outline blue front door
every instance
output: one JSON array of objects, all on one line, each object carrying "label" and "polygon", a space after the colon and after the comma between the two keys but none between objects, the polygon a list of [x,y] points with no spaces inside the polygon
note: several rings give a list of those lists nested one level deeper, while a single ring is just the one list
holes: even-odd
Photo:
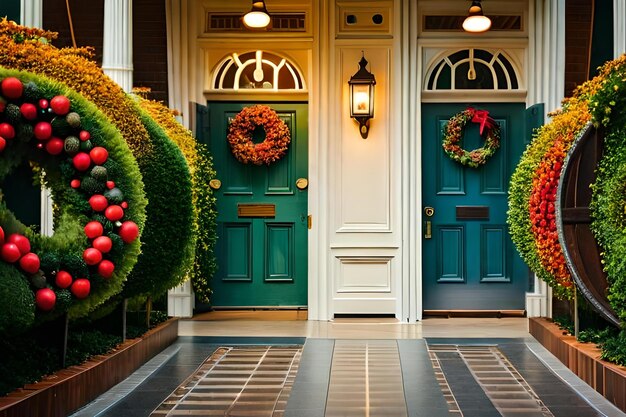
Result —
[{"label": "blue front door", "polygon": [[[467,108],[467,104],[422,104],[422,124],[423,232],[423,310],[523,310],[529,281],[528,270],[517,253],[509,237],[506,222],[508,182],[525,146],[524,105],[519,103],[480,104],[471,106],[486,110],[501,126],[501,146],[485,165],[476,168],[466,167],[450,159],[442,149],[442,129],[450,117]],[[484,146],[476,123],[468,123],[463,133],[462,148],[469,150]]]}]

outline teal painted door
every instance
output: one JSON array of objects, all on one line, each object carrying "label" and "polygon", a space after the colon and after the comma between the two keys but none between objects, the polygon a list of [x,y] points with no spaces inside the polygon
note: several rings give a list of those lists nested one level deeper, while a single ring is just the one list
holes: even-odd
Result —
[{"label": "teal painted door", "polygon": [[[308,179],[308,113],[306,103],[276,103],[268,104],[288,126],[291,134],[291,141],[286,156],[269,166],[261,166],[239,163],[232,154],[226,138],[229,121],[243,108],[253,103],[218,102],[209,104],[209,119],[210,123],[209,146],[221,186],[216,192],[218,215],[218,239],[216,253],[218,260],[218,270],[212,282],[213,290],[213,306],[307,306],[307,189],[298,189],[295,182],[300,178]],[[244,212],[252,207],[248,204],[261,204],[263,209],[275,209],[275,215],[267,217],[250,217]],[[253,137],[255,142],[261,142],[265,136],[262,128],[255,131]]]},{"label": "teal painted door", "polygon": [[[485,165],[478,168],[466,167],[450,159],[442,149],[442,130],[449,118],[469,106],[462,104],[422,104],[422,165],[423,199],[422,215],[423,225],[423,310],[519,310],[525,308],[525,292],[528,288],[528,269],[516,252],[509,236],[506,223],[507,195],[510,177],[525,147],[525,109],[523,104],[511,103],[487,104],[480,103],[472,107],[488,110],[490,114],[501,126],[501,146]],[[468,150],[481,147],[484,142],[480,136],[477,123],[467,123],[461,146]],[[425,213],[425,207],[432,207],[435,213],[429,218]],[[431,222],[431,237],[426,236],[427,222]]]}]

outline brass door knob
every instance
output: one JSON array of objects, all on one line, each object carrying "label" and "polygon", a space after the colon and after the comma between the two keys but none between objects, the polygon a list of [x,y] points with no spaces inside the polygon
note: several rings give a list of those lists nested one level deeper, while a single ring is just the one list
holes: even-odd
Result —
[{"label": "brass door knob", "polygon": [[304,178],[298,178],[296,181],[296,186],[299,190],[303,190],[307,188],[308,186],[308,179]]},{"label": "brass door knob", "polygon": [[218,179],[211,179],[209,183],[210,188],[214,190],[219,190],[221,187],[221,181]]},{"label": "brass door knob", "polygon": [[425,206],[424,211],[425,216],[430,217],[432,217],[433,216],[435,211],[433,207],[426,207]]}]

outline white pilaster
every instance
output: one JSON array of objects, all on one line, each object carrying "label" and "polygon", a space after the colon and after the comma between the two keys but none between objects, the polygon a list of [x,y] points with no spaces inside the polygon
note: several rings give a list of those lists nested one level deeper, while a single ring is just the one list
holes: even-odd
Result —
[{"label": "white pilaster", "polygon": [[21,0],[20,11],[20,24],[25,26],[32,27],[36,27],[41,28],[43,24],[42,18],[43,16],[43,0]]},{"label": "white pilaster", "polygon": [[614,57],[616,58],[625,53],[626,53],[626,5],[624,0],[614,0],[613,14],[614,42]]},{"label": "white pilaster", "polygon": [[[559,107],[564,96],[565,60],[565,0],[536,0],[530,3],[529,54],[529,84],[528,105],[544,102],[547,120],[547,113]],[[526,294],[526,308],[528,317],[541,316],[552,317],[551,290],[545,282],[541,281],[535,277],[534,292]]]},{"label": "white pilaster", "polygon": [[132,0],[105,0],[104,5],[104,24],[103,57],[102,67],[104,72],[117,83],[127,92],[131,92],[133,81],[133,58],[132,47],[133,43],[132,20]]}]

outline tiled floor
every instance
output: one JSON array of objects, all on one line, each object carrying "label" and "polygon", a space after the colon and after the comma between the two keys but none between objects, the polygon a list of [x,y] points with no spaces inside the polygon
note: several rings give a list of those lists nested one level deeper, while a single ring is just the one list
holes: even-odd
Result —
[{"label": "tiled floor", "polygon": [[[565,368],[527,333],[527,321],[520,318],[482,319],[462,318],[425,320],[416,324],[407,324],[388,319],[343,319],[330,322],[272,320],[264,322],[249,316],[208,321],[182,320],[179,327],[180,339],[131,379],[120,384],[88,406],[76,413],[73,417],[133,417],[195,415],[263,416],[290,417],[359,416],[367,417],[420,416],[429,417],[452,416],[478,417],[501,416],[553,417],[620,416],[624,415]],[[286,353],[289,349],[290,365],[298,355],[297,370],[284,368]],[[234,367],[219,368],[226,363],[229,351],[233,353]],[[277,352],[277,359],[264,362],[267,352]],[[244,352],[250,363],[240,365],[242,355],[235,352]],[[262,398],[260,405],[251,404],[251,398]]]}]

